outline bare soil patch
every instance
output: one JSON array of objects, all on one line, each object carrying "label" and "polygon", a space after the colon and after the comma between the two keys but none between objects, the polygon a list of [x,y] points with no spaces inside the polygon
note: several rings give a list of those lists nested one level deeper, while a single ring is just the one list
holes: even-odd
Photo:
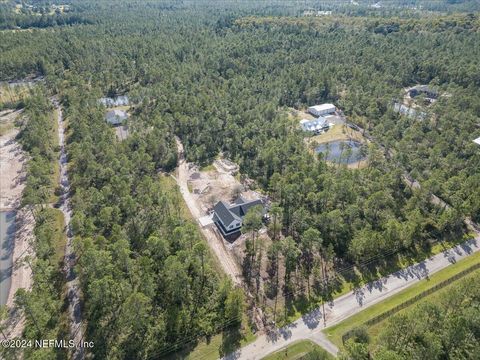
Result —
[{"label": "bare soil patch", "polygon": [[234,175],[238,170],[234,163],[220,161],[216,160],[213,165],[215,169],[211,170],[201,171],[197,166],[190,164],[188,172],[188,185],[193,197],[204,213],[208,213],[218,201],[223,201],[230,203],[240,196],[250,200],[261,198],[262,195],[255,191],[250,189],[252,182],[247,180],[242,183]]}]

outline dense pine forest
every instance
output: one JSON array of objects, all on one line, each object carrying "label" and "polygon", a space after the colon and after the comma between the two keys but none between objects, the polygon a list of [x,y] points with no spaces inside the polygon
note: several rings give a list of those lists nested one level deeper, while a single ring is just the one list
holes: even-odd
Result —
[{"label": "dense pine forest", "polygon": [[[265,251],[269,261],[268,298],[310,295],[316,301],[330,298],[332,288],[311,279],[341,269],[391,255],[394,249],[410,254],[429,248],[432,243],[460,239],[465,235],[464,217],[480,222],[480,147],[472,141],[480,135],[480,20],[477,1],[385,1],[383,9],[372,8],[369,1],[357,7],[346,1],[257,2],[175,1],[35,1],[35,7],[25,7],[26,2],[5,1],[0,4],[0,80],[6,81],[45,76],[43,93],[33,94],[27,108],[29,121],[21,137],[32,156],[25,200],[28,205],[46,203],[53,191],[48,177],[55,148],[50,142],[43,113],[51,111],[47,99],[55,94],[60,99],[68,126],[68,154],[73,210],[72,224],[87,326],[86,337],[98,344],[91,350],[97,359],[157,359],[201,336],[209,338],[226,326],[240,326],[245,313],[260,296],[257,292],[249,298],[222,274],[169,176],[178,164],[175,136],[184,144],[186,159],[205,167],[221,153],[239,164],[241,173],[254,180],[258,191],[268,196],[272,203],[274,243]],[[300,109],[321,102],[333,102],[355,124],[377,141],[368,144],[368,166],[353,169],[329,164],[309,151],[299,130],[288,114],[291,108]],[[431,84],[443,95],[428,108],[426,119],[409,118],[394,111],[393,103],[403,96],[405,88],[419,84]],[[127,94],[134,105],[130,122],[131,136],[119,143],[104,118],[104,109],[98,98]],[[54,330],[63,335],[62,319],[54,317],[42,324],[28,318],[29,337],[49,338]],[[52,248],[38,249],[40,260],[44,260],[58,294]],[[41,289],[33,288],[31,295],[22,293],[18,301],[40,307]],[[401,178],[405,171],[422,184],[421,189],[411,189]],[[303,16],[309,9],[333,11],[329,16]],[[429,200],[433,193],[452,206],[444,209]],[[253,290],[255,271],[248,270],[247,281]],[[279,262],[282,266],[283,287],[278,288]],[[51,354],[40,348],[36,358],[48,358]],[[390,346],[402,359],[406,349]],[[251,247],[253,264],[261,256]],[[61,309],[60,299],[50,305]],[[389,331],[402,327],[400,320]],[[45,222],[52,221],[45,210]]]}]

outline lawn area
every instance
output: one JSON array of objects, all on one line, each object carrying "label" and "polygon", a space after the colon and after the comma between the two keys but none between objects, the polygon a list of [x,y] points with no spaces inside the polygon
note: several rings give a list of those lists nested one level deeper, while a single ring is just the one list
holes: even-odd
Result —
[{"label": "lawn area", "polygon": [[341,348],[343,346],[342,341],[342,335],[347,331],[353,328],[361,325],[366,321],[404,302],[426,290],[479,262],[480,260],[480,252],[477,252],[467,258],[457,262],[438,272],[430,276],[429,279],[424,279],[399,293],[379,303],[374,305],[334,326],[324,330],[324,332],[332,342]]},{"label": "lawn area", "polygon": [[108,108],[108,111],[115,110],[119,110],[127,112],[130,110],[131,106],[129,105],[124,105],[122,106],[118,106],[110,108]]},{"label": "lawn area", "polygon": [[340,140],[348,140],[352,139],[360,142],[364,142],[365,140],[360,132],[354,130],[347,126],[343,125],[337,125],[333,125],[330,129],[322,134],[311,137],[306,140],[309,145],[314,143],[319,144]]},{"label": "lawn area", "polygon": [[311,120],[315,119],[315,117],[309,113],[308,113],[306,109],[304,110],[298,110],[294,108],[288,107],[285,112],[289,119],[290,119],[296,123],[298,126],[298,122],[303,119]]},{"label": "lawn area", "polygon": [[308,340],[296,342],[291,345],[268,356],[261,360],[292,360],[301,359],[302,357],[315,350],[320,353],[324,354],[324,359],[334,359],[334,357],[324,350],[319,346]]}]

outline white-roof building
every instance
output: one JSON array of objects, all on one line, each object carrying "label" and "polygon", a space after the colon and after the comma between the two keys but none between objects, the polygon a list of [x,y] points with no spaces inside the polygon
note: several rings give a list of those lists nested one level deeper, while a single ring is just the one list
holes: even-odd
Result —
[{"label": "white-roof building", "polygon": [[328,121],[324,118],[323,117],[319,117],[319,118],[312,120],[310,120],[304,119],[300,121],[300,126],[303,131],[314,132],[319,132],[324,129],[328,127],[329,125]]},{"label": "white-roof building", "polygon": [[336,107],[332,104],[320,104],[322,105],[317,105],[309,107],[308,108],[308,112],[315,116],[321,116],[323,115],[335,113],[336,109]]},{"label": "white-roof building", "polygon": [[480,137],[474,140],[472,141],[475,143],[479,145],[480,145]]},{"label": "white-roof building", "polygon": [[128,96],[124,95],[125,96],[120,96],[113,98],[105,97],[100,99],[99,102],[103,104],[104,106],[109,107],[121,106],[125,106],[129,104],[129,101]]},{"label": "white-roof building", "polygon": [[421,120],[425,119],[427,115],[426,113],[422,111],[418,111],[412,108],[405,105],[399,103],[395,103],[394,106],[394,111],[411,118],[417,118]]},{"label": "white-roof building", "polygon": [[125,111],[121,110],[112,110],[107,112],[106,117],[106,121],[111,124],[114,125],[118,125],[122,123],[128,118],[128,115]]}]

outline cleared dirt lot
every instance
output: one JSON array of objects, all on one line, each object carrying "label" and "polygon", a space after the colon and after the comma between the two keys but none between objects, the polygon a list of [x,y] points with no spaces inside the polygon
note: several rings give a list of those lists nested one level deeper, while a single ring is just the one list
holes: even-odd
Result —
[{"label": "cleared dirt lot", "polygon": [[26,156],[22,150],[20,145],[15,139],[19,132],[14,126],[14,122],[21,113],[19,110],[14,112],[4,112],[0,113],[0,126],[4,129],[4,133],[0,136],[0,164],[1,168],[0,177],[0,208],[16,208],[19,204],[24,186],[24,182],[26,173],[25,168],[26,160]]},{"label": "cleared dirt lot", "polygon": [[237,170],[227,170],[223,162],[217,160],[208,170],[202,171],[196,166],[190,165],[188,171],[188,185],[193,197],[198,204],[203,213],[207,214],[218,201],[224,201],[228,203],[232,202],[240,195],[246,199],[257,199],[262,196],[255,191],[247,189],[247,185],[242,185],[238,179],[233,174]]},{"label": "cleared dirt lot", "polygon": [[[193,175],[193,180],[201,180],[206,184],[207,180],[202,176],[197,167],[192,164],[187,163],[184,158],[184,153],[183,146],[178,138],[177,140],[177,149],[179,156],[179,164],[176,171],[175,179],[179,187],[183,198],[193,217],[197,220],[207,214],[208,208],[203,208],[201,201],[199,201],[200,194],[193,194],[193,185],[188,182]],[[220,263],[224,271],[232,280],[236,284],[241,286],[243,278],[241,269],[239,265],[235,260],[232,253],[227,247],[228,243],[223,239],[213,224],[202,228],[199,222],[199,226],[208,244]],[[198,187],[204,183],[199,183]],[[227,191],[226,188],[222,190]],[[214,179],[216,177],[212,175]]]}]

